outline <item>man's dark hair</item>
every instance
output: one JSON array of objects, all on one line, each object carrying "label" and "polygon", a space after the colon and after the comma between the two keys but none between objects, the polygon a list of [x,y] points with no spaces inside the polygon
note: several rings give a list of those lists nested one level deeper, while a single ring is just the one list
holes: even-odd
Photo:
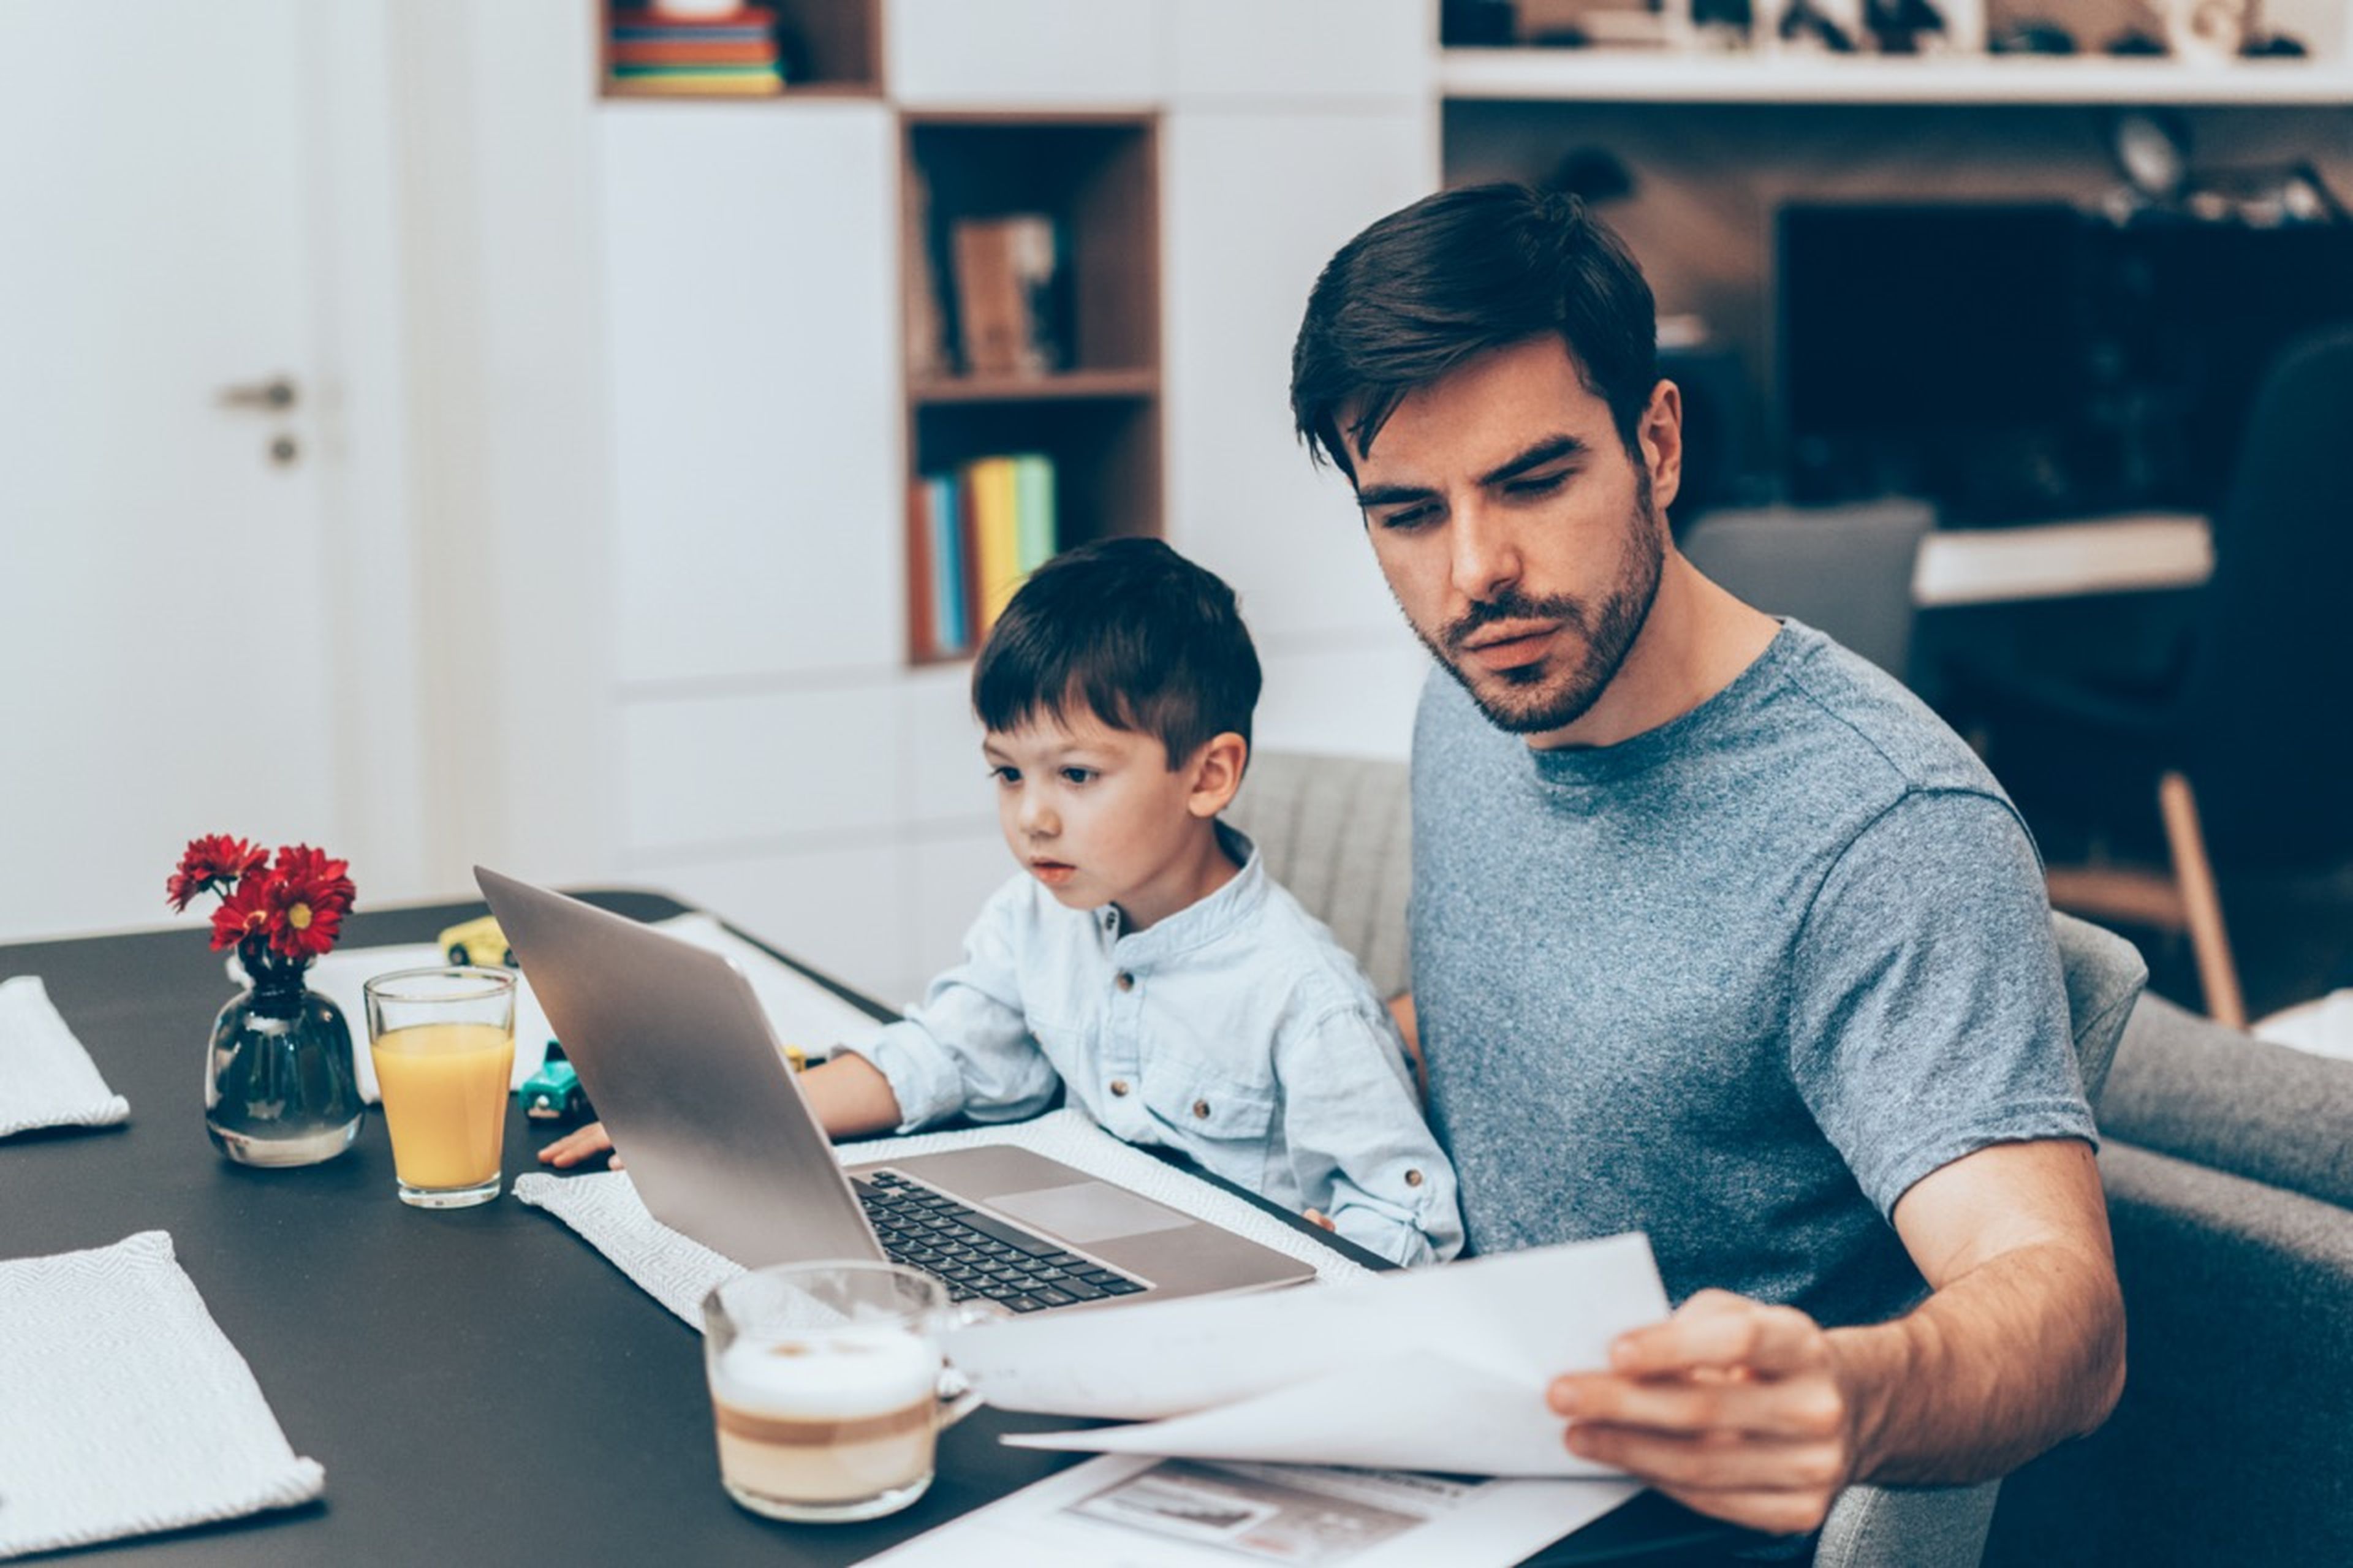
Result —
[{"label": "man's dark hair", "polygon": [[1261,681],[1261,667],[1231,588],[1155,538],[1113,538],[1074,547],[1039,568],[1014,596],[987,637],[974,667],[973,710],[990,731],[1012,731],[1042,712],[1060,721],[1070,702],[1082,701],[1104,725],[1160,739],[1174,770],[1215,735],[1232,731],[1247,742]]},{"label": "man's dark hair", "polygon": [[1587,388],[1606,403],[1626,451],[1639,458],[1638,428],[1657,380],[1655,307],[1651,289],[1621,240],[1576,197],[1515,184],[1493,184],[1437,193],[1377,221],[1342,247],[1324,270],[1311,294],[1293,356],[1292,403],[1298,431],[1312,450],[1356,478],[1340,421],[1358,449],[1367,449],[1400,400],[1483,353],[1550,333],[1564,342]]}]

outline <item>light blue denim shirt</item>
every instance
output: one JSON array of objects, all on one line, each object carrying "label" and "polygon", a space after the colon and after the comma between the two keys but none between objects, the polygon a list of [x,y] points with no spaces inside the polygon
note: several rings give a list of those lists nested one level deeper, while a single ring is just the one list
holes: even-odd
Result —
[{"label": "light blue denim shirt", "polygon": [[1459,1251],[1462,1237],[1453,1170],[1422,1120],[1398,1033],[1367,980],[1329,931],[1269,876],[1249,839],[1220,824],[1219,833],[1242,869],[1219,891],[1140,932],[1124,933],[1117,909],[1067,910],[1027,873],[1012,879],[987,902],[966,937],[964,961],[934,981],[922,1005],[859,1050],[890,1082],[909,1131],[960,1112],[978,1121],[1010,1121],[1039,1113],[1060,1085],[1101,1127],[1131,1143],[1176,1148],[1211,1171],[1294,1211],[1314,1206],[1331,1217],[1339,1234],[1403,1265],[1444,1260]]}]

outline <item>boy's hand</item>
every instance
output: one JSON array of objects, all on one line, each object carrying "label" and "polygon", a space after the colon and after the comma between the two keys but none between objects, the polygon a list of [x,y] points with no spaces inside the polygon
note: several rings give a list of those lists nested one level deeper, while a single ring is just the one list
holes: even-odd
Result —
[{"label": "boy's hand", "polygon": [[1310,1222],[1329,1232],[1336,1234],[1336,1226],[1328,1216],[1317,1210],[1311,1208],[1303,1211],[1304,1215]]},{"label": "boy's hand", "polygon": [[[614,1148],[601,1121],[586,1124],[539,1150],[538,1157],[541,1163],[565,1169]],[[607,1163],[607,1169],[618,1170],[625,1168],[617,1153]]]}]

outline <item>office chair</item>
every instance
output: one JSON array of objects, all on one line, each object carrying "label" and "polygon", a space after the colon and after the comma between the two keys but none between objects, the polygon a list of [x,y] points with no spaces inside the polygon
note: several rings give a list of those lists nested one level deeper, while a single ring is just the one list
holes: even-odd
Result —
[{"label": "office chair", "polygon": [[2137,698],[1984,669],[1956,671],[1957,700],[1988,736],[1988,760],[2030,810],[2099,809],[2101,798],[2155,800],[2167,863],[2163,868],[2105,862],[2050,868],[2052,903],[2091,917],[2189,934],[2206,1010],[2220,1023],[2243,1028],[2247,1016],[2239,967],[2227,935],[2217,873],[2295,876],[2353,862],[2353,733],[2346,696],[2353,687],[2353,468],[2342,446],[2353,422],[2353,324],[2299,338],[2273,363],[2257,392],[2224,507],[2214,521],[2215,569],[2194,610],[2194,636],[2181,674],[2167,691]]},{"label": "office chair", "polygon": [[1832,637],[1902,680],[1906,678],[1915,618],[1912,585],[1920,542],[1934,522],[1934,510],[1920,500],[1890,500],[1814,509],[1776,508],[1704,512],[1683,530],[1677,542],[1682,553],[1705,575],[1745,602],[1770,615],[1792,616]]},{"label": "office chair", "polygon": [[[1268,872],[1284,885],[1359,958],[1384,996],[1405,988],[1411,830],[1409,768],[1394,761],[1262,752],[1250,759],[1244,785],[1224,816],[1254,840]],[[1999,1498],[2000,1481],[1952,1488],[1851,1487],[1837,1500],[1821,1531],[1815,1557],[1816,1568],[1973,1568],[1981,1556]],[[2053,925],[2067,991],[2071,1029],[2087,1096],[2098,1095],[2147,974],[2137,951],[2122,938],[2084,921],[2054,913]]]}]

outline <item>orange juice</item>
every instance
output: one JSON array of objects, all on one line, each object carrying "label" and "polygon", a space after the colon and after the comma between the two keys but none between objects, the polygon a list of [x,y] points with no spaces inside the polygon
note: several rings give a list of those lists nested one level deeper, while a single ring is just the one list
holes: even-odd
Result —
[{"label": "orange juice", "polygon": [[501,1173],[506,1100],[513,1057],[512,1032],[487,1023],[428,1024],[394,1030],[375,1037],[372,1047],[383,1108],[391,1136],[397,1176],[405,1186],[425,1189],[461,1188],[496,1180]]}]

